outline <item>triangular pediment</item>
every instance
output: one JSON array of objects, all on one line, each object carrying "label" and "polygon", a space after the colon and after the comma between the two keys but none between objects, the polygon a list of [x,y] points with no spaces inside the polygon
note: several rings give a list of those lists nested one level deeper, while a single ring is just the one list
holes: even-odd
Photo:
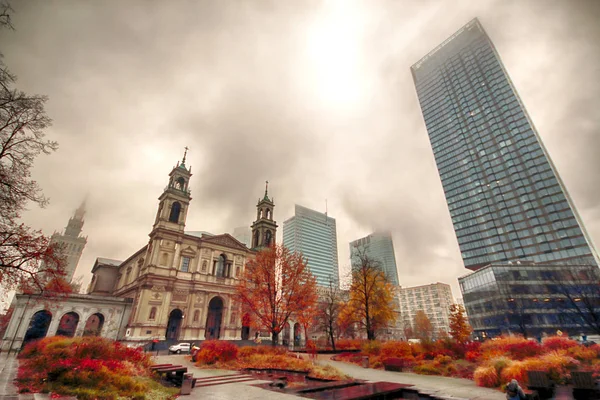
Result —
[{"label": "triangular pediment", "polygon": [[223,235],[218,235],[207,238],[203,238],[202,241],[206,243],[214,244],[234,249],[244,250],[248,251],[248,248],[242,243],[229,234],[221,234]]}]

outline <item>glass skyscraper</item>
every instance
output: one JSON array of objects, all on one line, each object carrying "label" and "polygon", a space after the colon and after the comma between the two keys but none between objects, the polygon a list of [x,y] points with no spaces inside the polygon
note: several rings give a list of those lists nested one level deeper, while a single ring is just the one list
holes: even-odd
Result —
[{"label": "glass skyscraper", "polygon": [[391,234],[382,232],[375,232],[363,238],[350,242],[350,254],[352,266],[356,262],[354,255],[358,249],[365,252],[366,255],[371,259],[380,263],[383,270],[391,283],[397,286],[399,285],[397,268],[392,238]]},{"label": "glass skyscraper", "polygon": [[478,20],[474,19],[411,67],[415,85],[465,267],[474,271],[488,264],[520,260],[541,263],[555,262],[592,265],[598,265],[598,258],[569,197],[492,43]]},{"label": "glass skyscraper", "polygon": [[292,251],[301,252],[307,260],[309,269],[317,279],[317,284],[321,286],[329,286],[330,277],[335,282],[339,282],[338,257],[337,246],[336,223],[335,219],[324,214],[295,204],[295,214],[296,215],[283,222],[283,245]]}]

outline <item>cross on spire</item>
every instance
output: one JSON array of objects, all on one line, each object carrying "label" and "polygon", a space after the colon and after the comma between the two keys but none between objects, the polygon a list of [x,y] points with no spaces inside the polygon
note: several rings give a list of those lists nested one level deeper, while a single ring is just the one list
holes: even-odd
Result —
[{"label": "cross on spire", "polygon": [[268,195],[268,182],[269,184],[268,180],[264,182],[266,183],[265,190],[265,194],[263,200],[269,200]]},{"label": "cross on spire", "polygon": [[182,161],[181,165],[182,164],[185,164],[186,157],[188,149],[187,145],[184,149],[185,149],[184,154]]}]

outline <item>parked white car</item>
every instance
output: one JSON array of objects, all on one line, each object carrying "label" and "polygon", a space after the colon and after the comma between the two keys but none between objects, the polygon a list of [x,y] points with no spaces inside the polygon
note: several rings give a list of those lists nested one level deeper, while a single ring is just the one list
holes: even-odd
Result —
[{"label": "parked white car", "polygon": [[187,353],[189,353],[191,347],[190,343],[178,343],[180,344],[173,345],[169,347],[169,352],[172,353],[181,354],[182,352]]}]

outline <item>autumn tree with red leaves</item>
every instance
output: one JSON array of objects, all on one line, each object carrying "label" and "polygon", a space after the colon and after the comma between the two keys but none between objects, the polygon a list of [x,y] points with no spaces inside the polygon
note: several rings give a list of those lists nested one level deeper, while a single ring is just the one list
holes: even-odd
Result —
[{"label": "autumn tree with red leaves", "polygon": [[317,301],[316,280],[309,270],[306,261],[300,253],[293,252],[281,245],[273,245],[259,251],[254,259],[248,261],[236,288],[236,296],[243,309],[248,310],[255,321],[270,331],[274,345],[278,344],[278,337],[291,315],[303,315],[304,311],[313,307]]},{"label": "autumn tree with red leaves", "polygon": [[[21,214],[29,203],[44,207],[48,202],[37,182],[31,178],[31,170],[35,158],[41,154],[49,154],[57,149],[57,142],[45,140],[45,131],[51,124],[51,120],[46,114],[44,107],[47,97],[27,94],[14,88],[16,77],[11,74],[0,58],[0,289],[5,293],[13,289],[19,289],[26,293],[38,293],[45,294],[53,290],[65,290],[65,284],[59,280],[64,276],[64,262],[56,248],[51,246],[47,237],[20,222]],[[8,4],[4,2],[0,5],[0,27],[12,28],[10,17],[12,10]]]}]

